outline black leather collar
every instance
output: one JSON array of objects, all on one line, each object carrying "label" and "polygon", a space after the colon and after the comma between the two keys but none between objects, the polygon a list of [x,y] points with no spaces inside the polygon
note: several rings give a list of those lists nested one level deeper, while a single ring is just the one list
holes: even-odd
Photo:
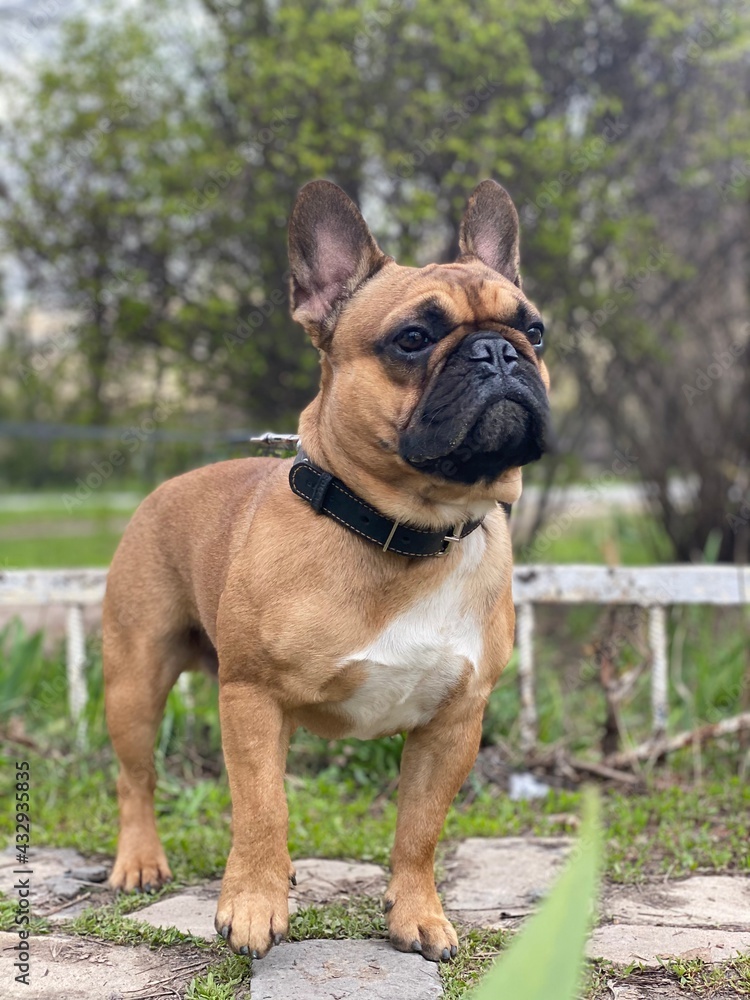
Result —
[{"label": "black leather collar", "polygon": [[[458,542],[480,526],[481,520],[470,522],[457,530],[430,530],[395,521],[382,514],[359,497],[341,481],[314,465],[301,448],[290,470],[289,481],[294,493],[309,503],[316,513],[327,515],[362,537],[380,546],[383,550],[410,557],[443,556],[449,551],[451,544]],[[503,505],[509,515],[511,505]]]}]

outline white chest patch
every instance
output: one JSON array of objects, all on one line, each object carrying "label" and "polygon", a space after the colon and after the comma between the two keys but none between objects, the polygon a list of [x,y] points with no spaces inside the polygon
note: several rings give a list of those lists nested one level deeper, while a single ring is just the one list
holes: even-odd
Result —
[{"label": "white chest patch", "polygon": [[482,529],[477,529],[461,543],[461,560],[439,589],[421,599],[389,624],[368,647],[346,658],[341,665],[359,664],[366,670],[366,679],[356,692],[340,706],[352,719],[350,734],[362,739],[369,739],[385,733],[411,729],[428,722],[459,681],[468,663],[474,670],[478,669],[482,651],[481,626],[476,613],[467,607],[467,591],[484,555],[486,542]]}]

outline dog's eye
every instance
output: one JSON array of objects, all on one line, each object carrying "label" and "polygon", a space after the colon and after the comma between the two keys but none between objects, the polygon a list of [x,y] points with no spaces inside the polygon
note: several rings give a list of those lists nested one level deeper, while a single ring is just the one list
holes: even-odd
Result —
[{"label": "dog's eye", "polygon": [[401,350],[408,353],[411,353],[423,350],[433,345],[435,341],[428,331],[420,327],[410,326],[400,331],[394,339],[393,343]]},{"label": "dog's eye", "polygon": [[536,350],[542,349],[543,343],[544,325],[540,323],[536,323],[527,329],[527,336]]}]

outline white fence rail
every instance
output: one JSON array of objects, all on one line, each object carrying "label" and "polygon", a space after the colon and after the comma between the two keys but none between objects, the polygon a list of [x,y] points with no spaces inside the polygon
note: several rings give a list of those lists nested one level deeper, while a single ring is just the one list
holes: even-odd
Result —
[{"label": "white fence rail", "polygon": [[[627,605],[647,608],[651,669],[652,737],[656,743],[664,736],[668,714],[668,670],[666,608],[673,605],[703,605],[738,606],[750,604],[750,566],[683,566],[611,567],[592,565],[550,565],[534,564],[515,567],[513,589],[517,612],[517,642],[519,651],[520,729],[522,750],[529,752],[537,746],[537,714],[533,641],[535,604],[574,604]],[[83,607],[102,604],[107,570],[104,569],[0,571],[0,607],[66,606],[67,668],[70,713],[75,722],[80,722],[86,698]]]}]

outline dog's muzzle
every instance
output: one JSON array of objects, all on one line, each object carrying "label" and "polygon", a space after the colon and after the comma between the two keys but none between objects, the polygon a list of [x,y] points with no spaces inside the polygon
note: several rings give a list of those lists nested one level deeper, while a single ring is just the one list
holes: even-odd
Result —
[{"label": "dog's muzzle", "polygon": [[536,362],[525,355],[497,331],[479,331],[466,337],[446,360],[441,370],[421,400],[401,437],[400,454],[408,463],[421,470],[448,479],[471,483],[481,479],[491,481],[507,469],[526,464],[539,458],[543,452],[548,412],[547,394]]}]

